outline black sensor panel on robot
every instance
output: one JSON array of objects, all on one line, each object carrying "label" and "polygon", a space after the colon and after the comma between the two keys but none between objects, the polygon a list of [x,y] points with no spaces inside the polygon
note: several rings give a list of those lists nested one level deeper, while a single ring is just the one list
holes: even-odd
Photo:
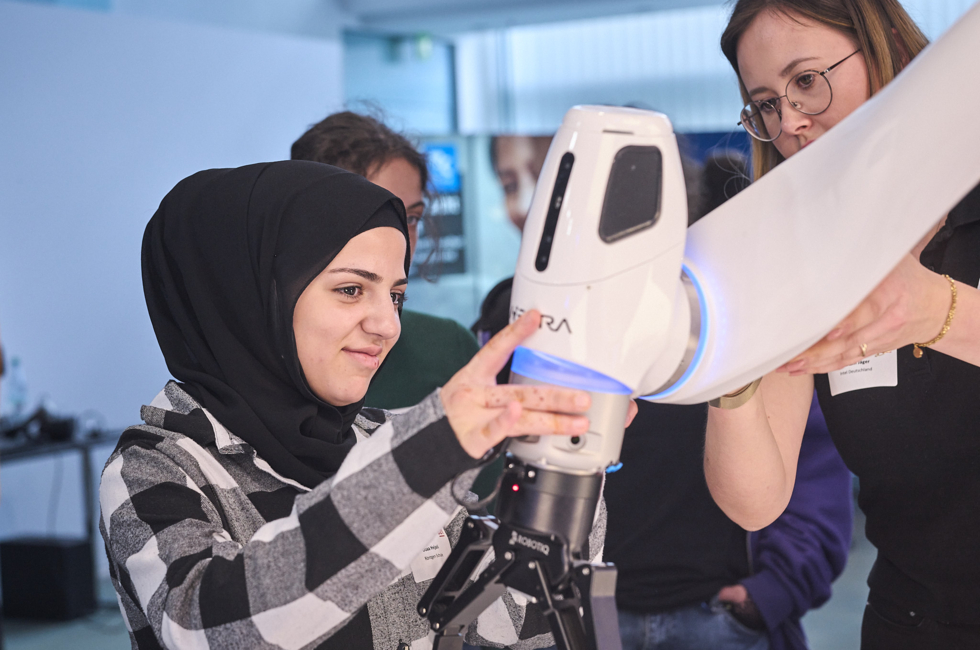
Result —
[{"label": "black sensor panel on robot", "polygon": [[537,271],[542,272],[547,268],[549,262],[560,211],[562,206],[575,158],[571,152],[565,152],[559,164],[559,169],[550,201],[546,218],[544,229],[535,261],[535,267]]}]

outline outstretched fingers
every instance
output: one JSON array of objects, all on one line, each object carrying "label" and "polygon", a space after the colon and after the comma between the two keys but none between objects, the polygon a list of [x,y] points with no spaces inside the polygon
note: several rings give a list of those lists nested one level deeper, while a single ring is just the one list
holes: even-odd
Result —
[{"label": "outstretched fingers", "polygon": [[547,386],[527,385],[509,385],[485,386],[483,394],[484,408],[500,408],[511,402],[519,402],[523,408],[535,411],[540,411],[564,413],[583,413],[588,410],[591,405],[591,396],[585,391]]},{"label": "outstretched fingers", "polygon": [[857,330],[852,334],[841,339],[840,351],[838,355],[815,359],[809,364],[808,373],[826,373],[855,364],[865,358],[889,351],[889,324],[880,319],[869,324]]},{"label": "outstretched fingers", "polygon": [[628,408],[627,417],[625,426],[629,427],[638,413],[638,405],[635,399],[631,399]]},{"label": "outstretched fingers", "polygon": [[514,427],[514,431],[511,435],[561,435],[572,436],[585,434],[589,428],[589,419],[585,416],[524,410]]},{"label": "outstretched fingers", "polygon": [[559,435],[572,436],[585,434],[589,428],[589,420],[586,416],[525,410],[516,402],[510,402],[499,415],[488,423],[484,430],[483,435],[494,444],[506,437],[513,437],[529,435]]},{"label": "outstretched fingers", "polygon": [[540,313],[536,310],[530,310],[510,324],[487,342],[474,357],[467,368],[481,377],[491,379],[495,377],[505,365],[517,346],[537,330],[540,324]]},{"label": "outstretched fingers", "polygon": [[[838,365],[845,359],[851,358],[855,352],[860,352],[858,347],[851,349],[851,342],[856,331],[862,331],[861,323],[873,323],[875,318],[868,304],[862,303],[825,337],[816,343],[796,358],[776,370],[794,375],[808,374],[827,371],[815,369],[831,366],[843,367],[848,364]],[[855,363],[860,357],[850,362]]]},{"label": "outstretched fingers", "polygon": [[487,448],[491,448],[507,437],[518,435],[515,431],[517,425],[523,414],[523,410],[518,402],[512,402],[505,407],[498,415],[487,423],[480,432],[485,441]]}]

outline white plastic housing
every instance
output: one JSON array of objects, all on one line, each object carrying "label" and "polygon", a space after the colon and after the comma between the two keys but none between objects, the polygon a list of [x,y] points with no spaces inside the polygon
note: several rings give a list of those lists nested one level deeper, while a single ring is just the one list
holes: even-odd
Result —
[{"label": "white plastic housing", "polygon": [[[512,295],[511,319],[531,308],[539,309],[545,317],[541,329],[524,343],[526,347],[587,367],[620,382],[636,395],[655,390],[672,375],[683,354],[683,346],[677,343],[687,337],[688,300],[679,283],[687,219],[686,190],[676,142],[670,121],[663,114],[626,108],[602,107],[575,107],[568,112],[553,141],[540,176],[525,226]],[[608,242],[600,236],[600,219],[614,158],[625,147],[657,147],[662,154],[662,179],[650,178],[645,182],[661,184],[659,215],[653,225]],[[575,157],[558,217],[550,258],[544,271],[535,266],[561,161],[568,151]]]},{"label": "white plastic housing", "polygon": [[[602,471],[619,462],[623,434],[630,401],[629,396],[592,392],[592,408],[585,414],[590,420],[589,431],[579,436],[534,436],[527,438],[516,438],[511,440],[508,449],[527,463],[570,473],[590,474]],[[526,385],[542,385],[540,381],[512,374],[511,383]]]}]

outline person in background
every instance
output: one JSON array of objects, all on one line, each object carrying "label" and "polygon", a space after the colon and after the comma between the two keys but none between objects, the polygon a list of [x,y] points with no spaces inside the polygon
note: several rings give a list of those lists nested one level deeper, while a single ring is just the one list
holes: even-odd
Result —
[{"label": "person in background", "polygon": [[[405,137],[373,117],[347,111],[330,115],[304,133],[291,147],[291,158],[329,164],[360,175],[395,194],[405,205],[408,217],[410,252],[413,256],[418,239],[418,226],[424,215],[428,173],[425,156]],[[401,319],[402,335],[372,381],[366,397],[366,404],[376,408],[397,409],[414,405],[436,388],[441,386],[471,359],[479,348],[474,336],[456,321],[403,309]]]},{"label": "person in background", "polygon": [[537,182],[552,140],[552,136],[499,135],[491,138],[489,151],[492,168],[497,176],[504,194],[505,206],[509,220],[522,232]]},{"label": "person in background", "polygon": [[701,215],[709,213],[749,185],[751,181],[748,158],[740,151],[733,149],[720,149],[711,151],[706,157],[702,167],[702,205],[700,211]]},{"label": "person in background", "polygon": [[[717,504],[735,521],[752,530],[765,526],[783,511],[800,479],[797,462],[814,387],[838,451],[861,482],[858,502],[865,515],[867,538],[879,551],[868,580],[870,590],[862,624],[861,647],[865,650],[980,649],[980,399],[980,210],[980,186],[951,209],[872,292],[820,342],[764,378],[751,398],[729,408],[709,407],[704,466],[707,483]],[[738,0],[721,40],[721,48],[736,74],[745,105],[739,117],[753,141],[753,172],[758,179],[826,134],[888,84],[926,47],[928,41],[898,0]],[[857,367],[864,373],[859,384],[845,381]],[[801,192],[820,179],[795,179]],[[909,160],[911,166],[930,162]]]},{"label": "person in background", "polygon": [[[553,136],[498,135],[491,138],[489,148],[490,161],[504,195],[504,203],[509,220],[522,233],[537,182]],[[489,291],[482,303],[479,318],[470,328],[481,345],[508,325],[513,276],[501,281]],[[509,382],[510,366],[508,362],[498,377],[498,384]]]},{"label": "person in background", "polygon": [[[649,403],[639,399],[639,413],[623,438],[623,468],[608,476],[605,490],[608,512],[607,538],[604,557],[618,566],[617,601],[624,650],[765,650],[806,650],[807,642],[799,619],[810,609],[821,605],[830,597],[832,581],[843,571],[848,555],[852,525],[851,475],[837,453],[815,400],[804,440],[796,489],[785,513],[765,529],[750,534],[729,519],[713,501],[702,470],[707,404],[685,406]],[[690,160],[685,165],[685,178],[701,195],[689,201],[689,220],[691,224],[745,187],[746,157],[735,150],[710,154],[701,173]]]},{"label": "person in background", "polygon": [[[518,231],[522,232],[537,182],[553,136],[497,135],[490,138],[489,153],[491,165],[503,191],[505,208],[509,219]],[[494,286],[483,300],[478,320],[471,326],[471,330],[482,346],[509,324],[513,277],[508,277]],[[482,497],[493,490],[503,469],[504,458],[501,457],[486,467],[474,483],[473,490]],[[510,359],[497,375],[497,384],[509,383],[511,364]],[[496,503],[491,503],[488,508],[492,514]]]}]

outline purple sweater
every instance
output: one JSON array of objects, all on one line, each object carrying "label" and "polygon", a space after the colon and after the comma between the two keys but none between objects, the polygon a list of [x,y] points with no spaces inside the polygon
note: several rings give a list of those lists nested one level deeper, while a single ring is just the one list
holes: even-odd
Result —
[{"label": "purple sweater", "polygon": [[771,525],[750,535],[750,550],[755,574],[741,581],[758,607],[769,631],[772,650],[806,650],[807,644],[800,620],[806,611],[820,606],[830,598],[832,581],[844,570],[850,546],[852,529],[851,474],[837,452],[816,399],[814,398],[801,448],[794,492],[785,512]]}]

